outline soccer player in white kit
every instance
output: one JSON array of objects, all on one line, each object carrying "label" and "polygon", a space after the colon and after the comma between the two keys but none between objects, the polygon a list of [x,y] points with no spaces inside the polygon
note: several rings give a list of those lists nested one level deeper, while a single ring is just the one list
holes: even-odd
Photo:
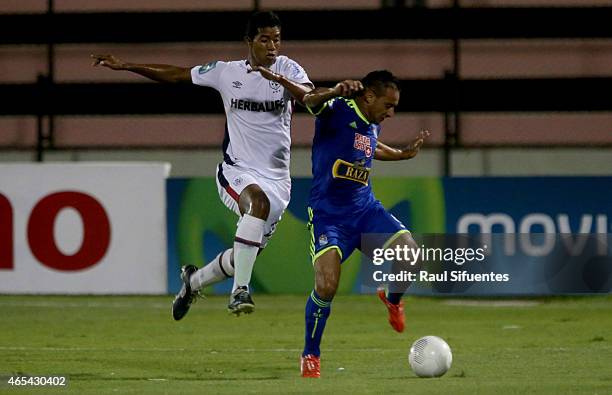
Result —
[{"label": "soccer player in white kit", "polygon": [[281,31],[280,20],[273,12],[257,12],[249,19],[245,40],[249,50],[248,59],[235,61],[216,61],[190,68],[167,65],[126,63],[111,55],[92,55],[95,64],[117,70],[127,70],[160,82],[188,82],[214,88],[221,94],[227,119],[223,151],[223,162],[218,165],[216,178],[220,197],[224,204],[239,216],[234,244],[201,269],[191,265],[184,266],[181,272],[182,288],[174,300],[172,310],[175,321],[183,318],[201,288],[233,276],[234,284],[228,307],[229,311],[237,315],[253,312],[254,305],[248,289],[254,263],[259,250],[266,245],[289,202],[291,182],[289,173],[290,153],[290,126],[295,98],[299,101],[314,87],[304,70],[297,62],[279,54]]}]

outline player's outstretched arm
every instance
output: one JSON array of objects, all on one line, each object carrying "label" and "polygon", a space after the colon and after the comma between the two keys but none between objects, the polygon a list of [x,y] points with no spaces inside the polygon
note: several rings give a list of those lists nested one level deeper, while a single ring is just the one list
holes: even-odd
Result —
[{"label": "player's outstretched arm", "polygon": [[379,141],[378,140],[374,158],[378,160],[387,161],[394,161],[411,159],[417,155],[426,138],[430,136],[430,132],[427,130],[421,130],[416,139],[404,148],[393,148]]},{"label": "player's outstretched arm", "polygon": [[293,97],[299,102],[303,104],[304,95],[311,91],[313,88],[312,86],[303,84],[297,83],[286,78],[282,75],[274,72],[268,68],[260,65],[258,66],[250,66],[247,72],[258,72],[266,79],[277,82],[290,92]]},{"label": "player's outstretched arm", "polygon": [[358,91],[364,89],[360,81],[345,80],[339,83],[333,88],[316,88],[314,89],[310,86],[297,83],[286,78],[282,75],[274,72],[263,66],[253,66],[248,72],[259,72],[265,78],[277,82],[287,89],[298,102],[310,108],[316,107],[334,97],[341,96],[349,96]]},{"label": "player's outstretched arm", "polygon": [[327,101],[335,97],[342,96],[348,97],[359,91],[363,90],[363,86],[360,81],[352,80],[345,80],[338,83],[332,88],[317,88],[304,95],[303,102],[308,108],[314,109]]},{"label": "player's outstretched arm", "polygon": [[156,81],[161,82],[175,83],[186,82],[191,82],[191,68],[160,64],[140,64],[124,62],[112,55],[106,55],[92,54],[93,66],[101,66],[109,68],[113,70],[121,70],[130,71]]}]

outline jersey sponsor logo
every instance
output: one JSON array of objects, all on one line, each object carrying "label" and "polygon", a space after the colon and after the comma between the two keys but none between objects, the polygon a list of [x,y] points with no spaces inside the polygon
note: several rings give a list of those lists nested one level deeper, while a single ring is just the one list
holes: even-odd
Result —
[{"label": "jersey sponsor logo", "polygon": [[255,112],[273,112],[281,110],[285,107],[284,99],[281,99],[273,101],[257,102],[248,100],[236,99],[231,99],[231,108]]},{"label": "jersey sponsor logo", "polygon": [[203,74],[208,72],[216,67],[217,61],[213,61],[205,65],[200,66],[199,70],[198,71],[199,74]]},{"label": "jersey sponsor logo", "polygon": [[358,133],[355,133],[354,148],[361,151],[365,152],[366,156],[369,157],[373,154],[372,153],[371,141],[370,137],[362,135]]},{"label": "jersey sponsor logo", "polygon": [[341,159],[337,159],[334,164],[332,168],[332,174],[334,178],[338,178],[345,179],[363,184],[364,185],[368,185],[369,178],[370,172],[370,168],[365,167],[364,161],[360,161],[355,163],[348,162]]}]

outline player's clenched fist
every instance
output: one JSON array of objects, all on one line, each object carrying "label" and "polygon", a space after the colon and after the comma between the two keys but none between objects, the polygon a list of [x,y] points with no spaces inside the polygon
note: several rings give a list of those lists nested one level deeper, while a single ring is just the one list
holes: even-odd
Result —
[{"label": "player's clenched fist", "polygon": [[338,83],[334,88],[334,92],[339,96],[350,97],[354,93],[363,90],[363,86],[361,82],[356,80],[345,80]]}]

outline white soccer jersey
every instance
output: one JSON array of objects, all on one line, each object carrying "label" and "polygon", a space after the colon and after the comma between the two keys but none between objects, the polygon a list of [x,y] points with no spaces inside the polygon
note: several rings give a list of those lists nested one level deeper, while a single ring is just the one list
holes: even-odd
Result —
[{"label": "white soccer jersey", "polygon": [[[290,93],[278,83],[264,79],[259,72],[247,73],[248,65],[246,60],[225,62],[217,61],[192,68],[191,73],[193,84],[211,87],[220,92],[224,105],[227,120],[225,137],[223,145],[224,161],[229,164],[233,164],[250,169],[262,176],[272,179],[289,178],[290,152],[290,127],[293,103]],[[297,83],[311,83],[304,69],[294,61],[284,56],[278,56],[274,64],[268,67],[273,71]]]}]

